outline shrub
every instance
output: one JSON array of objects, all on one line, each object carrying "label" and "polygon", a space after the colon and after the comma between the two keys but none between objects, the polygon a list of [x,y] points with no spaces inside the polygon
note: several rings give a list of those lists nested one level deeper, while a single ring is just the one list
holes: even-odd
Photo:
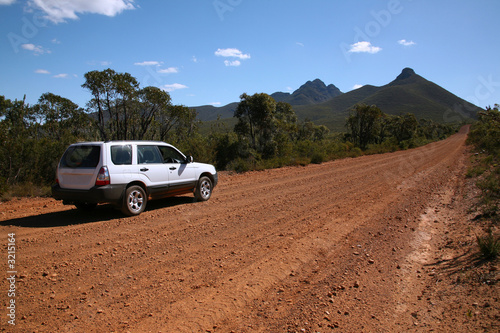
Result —
[{"label": "shrub", "polygon": [[[473,125],[468,138],[468,143],[473,144],[478,152],[475,166],[467,172],[467,176],[480,176],[476,182],[477,187],[481,190],[480,204],[484,216],[493,218],[493,223],[497,223],[499,218],[500,186],[500,170],[498,163],[500,160],[500,116],[499,107],[497,104],[494,109],[489,108],[484,112],[479,112],[479,121]],[[479,156],[485,156],[480,159]]]},{"label": "shrub", "polygon": [[471,167],[467,170],[466,177],[470,178],[474,178],[479,176],[483,174],[486,170],[487,169],[483,166],[474,166],[472,167]]},{"label": "shrub", "polygon": [[47,197],[51,195],[51,187],[47,185],[37,185],[30,182],[25,182],[23,183],[15,184],[11,186],[6,188],[5,190],[0,193],[0,201],[9,201],[16,197]]},{"label": "shrub", "polygon": [[228,170],[232,170],[238,173],[241,173],[246,172],[251,170],[255,170],[256,165],[255,160],[251,159],[252,158],[245,159],[241,158],[237,158],[228,164],[227,168]]},{"label": "shrub", "polygon": [[313,154],[311,158],[311,163],[316,164],[320,164],[326,160],[326,156],[322,153],[321,152],[317,152]]},{"label": "shrub", "polygon": [[492,233],[490,228],[488,235],[481,237],[477,236],[477,243],[480,249],[481,254],[484,259],[488,260],[492,260],[497,258],[500,252],[500,239]]}]

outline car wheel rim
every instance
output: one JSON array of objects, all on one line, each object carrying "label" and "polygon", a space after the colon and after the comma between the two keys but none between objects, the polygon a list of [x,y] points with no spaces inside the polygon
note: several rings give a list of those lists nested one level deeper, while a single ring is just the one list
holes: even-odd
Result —
[{"label": "car wheel rim", "polygon": [[204,180],[201,185],[200,190],[202,197],[206,199],[206,198],[210,197],[211,191],[211,185],[209,181],[205,180]]},{"label": "car wheel rim", "polygon": [[143,195],[140,191],[136,190],[134,190],[129,194],[128,201],[128,206],[131,211],[135,213],[140,212],[143,206],[144,199]]}]

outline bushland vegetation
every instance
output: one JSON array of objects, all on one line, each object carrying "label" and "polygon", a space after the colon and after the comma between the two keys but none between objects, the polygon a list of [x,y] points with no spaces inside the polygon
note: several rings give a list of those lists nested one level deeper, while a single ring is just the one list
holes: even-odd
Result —
[{"label": "bushland vegetation", "polygon": [[495,105],[494,109],[489,107],[483,112],[479,112],[478,120],[472,127],[467,141],[474,146],[476,153],[473,157],[474,163],[468,172],[469,176],[477,177],[477,185],[482,194],[480,203],[481,207],[482,215],[494,219],[498,224],[499,216],[500,190],[500,116],[499,105]]},{"label": "bushland vegetation", "polygon": [[477,241],[481,251],[485,259],[495,259],[500,253],[500,240],[498,235],[493,232],[498,226],[500,219],[499,209],[500,203],[500,118],[499,104],[498,104],[493,108],[489,107],[483,112],[479,113],[477,122],[473,124],[468,138],[468,142],[473,145],[476,152],[473,156],[473,163],[471,167],[468,171],[468,176],[476,178],[476,185],[481,192],[478,209],[479,213],[478,217],[487,223],[487,230],[485,236],[477,236]]},{"label": "bushland vegetation", "polygon": [[457,126],[445,125],[428,120],[417,120],[413,114],[394,116],[385,114],[375,106],[356,105],[345,123],[346,133],[331,133],[326,126],[315,124],[309,120],[299,121],[291,105],[283,102],[277,102],[270,96],[263,93],[251,95],[242,94],[234,116],[238,121],[232,129],[222,121],[215,122],[207,135],[200,134],[196,111],[181,105],[174,105],[168,93],[155,87],[140,87],[136,79],[127,73],[118,73],[111,69],[101,71],[92,71],[85,74],[85,81],[81,88],[88,90],[93,97],[83,109],[68,99],[51,93],[43,94],[35,105],[27,105],[24,98],[12,100],[0,95],[0,196],[4,199],[14,196],[30,196],[48,194],[55,175],[58,160],[68,145],[80,141],[107,140],[159,140],[171,143],[201,162],[213,163],[220,170],[246,171],[322,162],[333,159],[406,149],[444,138],[456,131]]}]

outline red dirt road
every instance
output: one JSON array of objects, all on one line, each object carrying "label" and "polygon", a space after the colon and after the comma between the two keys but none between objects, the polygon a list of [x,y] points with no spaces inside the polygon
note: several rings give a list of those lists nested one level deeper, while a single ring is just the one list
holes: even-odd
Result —
[{"label": "red dirt road", "polygon": [[[221,174],[219,184],[209,202],[193,202],[191,195],[149,203],[147,211],[138,217],[125,218],[106,204],[89,213],[83,213],[50,199],[22,199],[0,204],[0,230],[2,248],[7,252],[7,233],[16,233],[16,326],[10,325],[6,314],[8,282],[3,277],[1,285],[1,330],[12,332],[374,332],[435,331],[496,331],[498,324],[498,293],[494,286],[484,286],[488,299],[477,299],[476,304],[450,291],[438,283],[458,276],[452,264],[462,248],[451,237],[465,231],[456,228],[466,222],[464,178],[468,156],[465,145],[467,127],[446,140],[408,151],[341,160],[304,167],[293,167],[241,174]],[[1,267],[2,272],[8,271],[5,259]],[[471,234],[460,234],[468,242]]]}]

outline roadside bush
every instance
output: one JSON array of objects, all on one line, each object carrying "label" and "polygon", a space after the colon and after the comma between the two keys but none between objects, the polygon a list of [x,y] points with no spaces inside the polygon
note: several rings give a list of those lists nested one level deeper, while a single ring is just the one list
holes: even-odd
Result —
[{"label": "roadside bush", "polygon": [[348,155],[350,157],[357,157],[363,155],[363,151],[358,147],[353,147],[355,148],[351,149]]},{"label": "roadside bush", "polygon": [[228,169],[236,171],[237,173],[241,173],[250,171],[255,169],[256,165],[254,160],[250,159],[237,158],[237,159],[233,161],[228,164]]},{"label": "roadside bush", "polygon": [[292,166],[306,166],[310,164],[311,162],[311,160],[309,158],[305,157],[296,157],[291,159],[289,165]]},{"label": "roadside bush", "polygon": [[467,173],[466,175],[479,177],[475,184],[481,191],[480,203],[483,216],[491,218],[493,223],[498,223],[499,219],[500,187],[500,169],[498,165],[500,161],[500,118],[499,105],[495,105],[495,108],[489,108],[485,111],[480,113],[478,122],[472,126],[468,139],[468,143],[472,144],[478,152],[475,156],[474,164]]},{"label": "roadside bush", "polygon": [[186,139],[179,142],[170,142],[175,146],[180,149],[183,153],[187,155],[191,155],[196,162],[215,164],[216,156],[215,148],[210,143],[208,139],[196,133]]},{"label": "roadside bush", "polygon": [[490,217],[497,217],[499,209],[498,204],[500,200],[500,178],[498,174],[499,169],[498,168],[490,173],[476,183],[477,187],[482,191],[481,203],[483,206],[483,215]]},{"label": "roadside bush", "polygon": [[491,260],[495,259],[499,256],[500,252],[500,238],[494,235],[491,229],[488,231],[488,235],[480,237],[481,236],[477,236],[477,243],[480,249],[481,254],[483,258],[487,260]]},{"label": "roadside bush", "polygon": [[311,159],[311,163],[315,164],[319,164],[323,163],[326,159],[326,155],[320,152],[316,152],[312,155]]},{"label": "roadside bush", "polygon": [[9,201],[17,197],[45,197],[50,196],[51,192],[51,187],[47,185],[37,185],[30,182],[22,182],[24,183],[15,184],[9,187],[1,193],[0,197],[0,201]]},{"label": "roadside bush", "polygon": [[467,170],[466,177],[471,178],[475,178],[481,175],[486,171],[486,167],[482,165],[477,165],[479,166],[472,166]]}]

